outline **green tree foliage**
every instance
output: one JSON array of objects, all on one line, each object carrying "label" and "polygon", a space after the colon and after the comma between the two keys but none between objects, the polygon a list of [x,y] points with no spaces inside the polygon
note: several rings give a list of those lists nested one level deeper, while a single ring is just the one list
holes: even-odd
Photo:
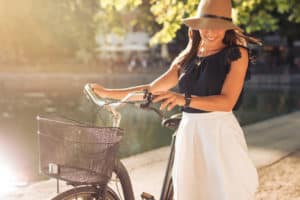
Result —
[{"label": "green tree foliage", "polygon": [[2,57],[15,61],[19,61],[26,60],[30,62],[44,58],[53,60],[63,58],[74,54],[81,49],[92,50],[96,46],[94,41],[96,24],[93,19],[95,14],[99,10],[99,6],[97,2],[93,0],[25,0],[19,1],[13,0],[9,1],[5,0],[0,0],[0,39],[2,48],[0,50]]},{"label": "green tree foliage", "polygon": [[280,17],[282,14],[286,17],[288,21],[293,22],[300,23],[300,5],[298,0],[254,0],[244,1],[240,0],[238,1],[234,1],[235,8],[237,11],[237,16],[236,18],[238,23],[245,27],[246,32],[251,32],[263,30],[264,31],[273,31],[279,29]]},{"label": "green tree foliage", "polygon": [[141,1],[143,0],[99,0],[100,7],[101,7],[95,16],[96,21],[98,26],[97,27],[97,33],[103,35],[105,38],[105,35],[111,33],[111,32],[119,34],[121,36],[128,32],[142,30],[151,33],[158,32],[159,28],[155,22],[154,17],[150,10],[150,2],[147,0]]},{"label": "green tree foliage", "polygon": [[[172,40],[182,26],[182,18],[194,16],[199,0],[23,0],[19,1],[15,0],[0,0],[0,40],[1,44],[0,55],[0,60],[12,58],[12,60],[26,61],[32,61],[44,58],[53,60],[73,56],[79,52],[83,55],[85,51],[93,52],[95,47],[95,36],[98,34],[106,34],[111,32],[124,33],[130,31],[143,30],[148,32],[152,37],[149,44],[166,43]],[[245,29],[249,33],[262,30],[263,32],[273,31],[281,28],[290,29],[285,26],[286,22],[292,22],[294,28],[300,23],[300,7],[299,0],[233,0],[233,17],[234,21]],[[280,32],[296,36],[295,28],[292,30],[285,30]]]},{"label": "green tree foliage", "polygon": [[[258,31],[265,31],[265,32],[277,30],[279,27],[280,18],[275,16],[285,15],[290,22],[300,23],[300,7],[299,0],[233,0],[233,21],[244,28],[247,33]],[[150,42],[151,44],[162,43],[166,43],[170,41],[175,37],[176,33],[180,28],[182,24],[180,19],[187,17],[194,16],[196,11],[199,0],[150,0],[150,9],[157,23],[161,25],[161,29],[153,36]],[[106,0],[110,6],[121,9],[125,7],[137,7],[141,5],[140,0],[120,0],[112,1]]]}]

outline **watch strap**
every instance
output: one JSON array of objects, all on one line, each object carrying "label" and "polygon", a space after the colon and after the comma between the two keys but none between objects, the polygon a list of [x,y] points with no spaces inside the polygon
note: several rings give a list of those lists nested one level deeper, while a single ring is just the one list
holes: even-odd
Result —
[{"label": "watch strap", "polygon": [[185,100],[184,108],[186,108],[190,106],[191,100],[191,95],[186,93],[185,94],[184,98]]}]

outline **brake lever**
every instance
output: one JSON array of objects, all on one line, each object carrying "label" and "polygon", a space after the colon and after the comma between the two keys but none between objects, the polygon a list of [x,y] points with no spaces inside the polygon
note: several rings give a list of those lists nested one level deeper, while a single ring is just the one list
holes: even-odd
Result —
[{"label": "brake lever", "polygon": [[153,95],[151,92],[145,91],[145,94],[143,98],[147,100],[146,101],[145,103],[141,103],[140,106],[140,108],[145,109],[149,107],[152,102],[152,101],[156,95]]}]

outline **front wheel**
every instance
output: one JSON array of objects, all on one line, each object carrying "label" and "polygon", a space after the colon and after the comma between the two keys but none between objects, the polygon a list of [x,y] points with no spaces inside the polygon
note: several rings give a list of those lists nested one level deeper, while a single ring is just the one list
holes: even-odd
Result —
[{"label": "front wheel", "polygon": [[[101,197],[98,199],[97,198],[98,189],[92,186],[82,186],[84,187],[79,187],[68,190],[58,195],[51,200],[102,200],[103,200]],[[120,199],[116,193],[109,187],[107,185],[106,190],[106,196],[105,200],[120,200]]]}]

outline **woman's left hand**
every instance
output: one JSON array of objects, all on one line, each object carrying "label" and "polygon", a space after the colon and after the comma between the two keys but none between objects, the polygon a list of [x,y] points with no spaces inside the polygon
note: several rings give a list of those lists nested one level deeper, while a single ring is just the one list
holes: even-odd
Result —
[{"label": "woman's left hand", "polygon": [[175,107],[176,105],[181,106],[182,106],[185,104],[184,95],[182,94],[170,91],[165,91],[161,92],[155,92],[153,93],[154,97],[153,102],[158,102],[163,100],[163,102],[160,107],[160,111],[161,110],[168,106],[168,111],[169,111]]}]

